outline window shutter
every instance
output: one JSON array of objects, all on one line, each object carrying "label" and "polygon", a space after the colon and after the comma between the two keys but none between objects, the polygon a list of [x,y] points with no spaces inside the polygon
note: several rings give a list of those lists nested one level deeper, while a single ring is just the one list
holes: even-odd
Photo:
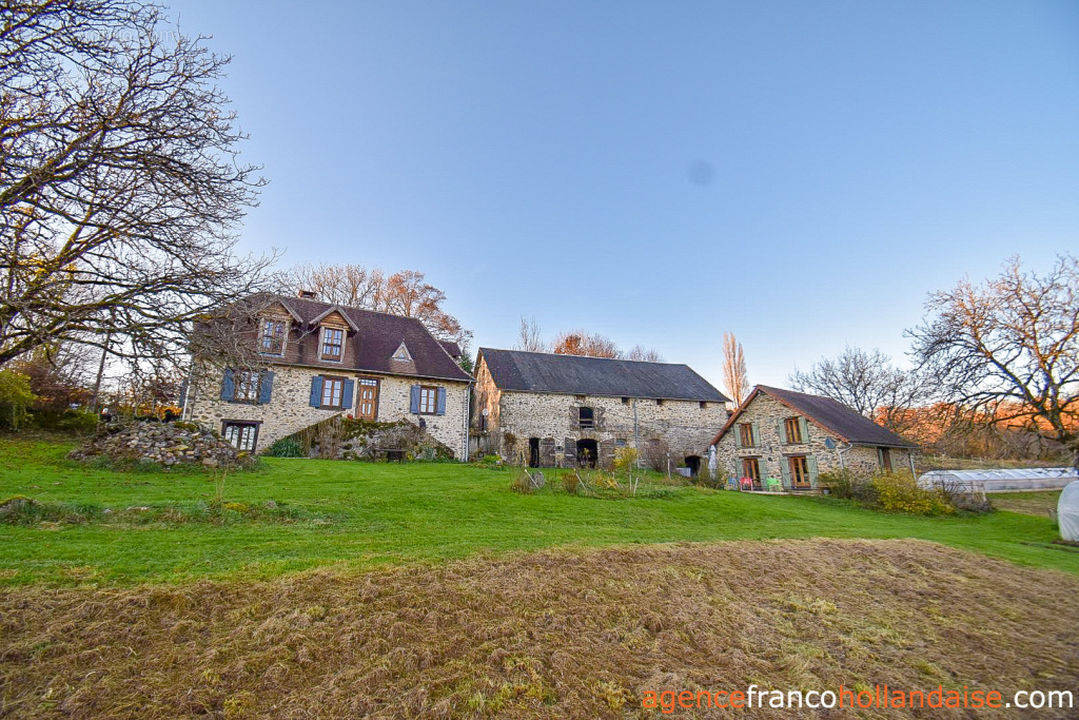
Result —
[{"label": "window shutter", "polygon": [[226,368],[224,371],[221,393],[221,399],[227,401],[231,401],[234,399],[235,391],[235,385],[234,370],[230,368]]},{"label": "window shutter", "polygon": [[780,459],[780,469],[782,477],[782,484],[784,488],[789,489],[791,488],[791,481],[789,463],[789,459],[785,457]]},{"label": "window shutter", "polygon": [[436,415],[444,415],[446,406],[446,389],[443,387],[437,387],[436,406]]},{"label": "window shutter", "polygon": [[758,480],[763,484],[768,476],[767,463],[766,459],[763,456],[758,459]]},{"label": "window shutter", "polygon": [[410,414],[419,414],[420,396],[420,386],[418,385],[411,386],[410,399]]},{"label": "window shutter", "polygon": [[354,380],[352,379],[345,379],[343,385],[342,407],[346,409],[351,409],[353,404]]},{"label": "window shutter", "polygon": [[809,427],[807,422],[805,418],[800,416],[798,419],[802,442],[805,443],[809,443]]},{"label": "window shutter", "polygon": [[317,375],[312,378],[311,392],[310,397],[310,405],[313,407],[321,407],[321,401],[323,378]]},{"label": "window shutter", "polygon": [[785,421],[782,419],[777,422],[777,430],[780,443],[784,444],[788,444],[788,442],[786,434]]},{"label": "window shutter", "polygon": [[816,488],[818,483],[818,467],[816,457],[810,454],[807,458],[807,462],[809,474],[809,478],[811,487]]},{"label": "window shutter", "polygon": [[759,423],[751,423],[751,441],[753,447],[759,447],[761,443],[760,438]]},{"label": "window shutter", "polygon": [[260,380],[259,403],[264,404],[269,403],[271,399],[272,387],[274,375],[272,371],[267,370],[262,373]]}]

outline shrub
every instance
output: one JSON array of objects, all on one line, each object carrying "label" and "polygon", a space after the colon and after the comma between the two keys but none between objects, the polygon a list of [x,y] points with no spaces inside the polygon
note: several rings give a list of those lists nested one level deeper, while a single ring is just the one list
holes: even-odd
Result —
[{"label": "shrub", "polygon": [[646,441],[640,446],[640,457],[644,465],[653,470],[664,473],[668,472],[669,454],[669,449],[666,443],[662,439],[654,438]]},{"label": "shrub", "polygon": [[694,479],[694,483],[701,486],[712,488],[721,488],[725,487],[729,476],[727,471],[721,466],[717,467],[716,472],[712,474],[707,465],[703,465],[698,474]]},{"label": "shrub", "polygon": [[531,494],[533,491],[533,484],[530,475],[526,472],[517,472],[511,484],[511,490],[523,494]]},{"label": "shrub", "polygon": [[833,496],[853,500],[866,507],[883,512],[925,515],[952,514],[956,510],[945,494],[937,490],[926,490],[919,487],[913,477],[903,472],[880,472],[872,475],[853,471],[848,468],[820,473],[819,484],[828,487]]},{"label": "shrub", "polygon": [[15,430],[29,421],[31,416],[28,410],[37,398],[31,390],[29,376],[10,370],[0,370],[0,426]]},{"label": "shrub", "polygon": [[637,467],[638,453],[636,449],[631,447],[625,446],[617,449],[615,455],[612,468],[616,471],[631,472]]},{"label": "shrub", "polygon": [[575,495],[578,493],[579,485],[579,476],[575,473],[570,472],[561,474],[561,480],[564,488],[567,493]]},{"label": "shrub", "polygon": [[928,490],[918,487],[914,478],[906,473],[890,472],[882,472],[872,477],[872,483],[877,492],[879,509],[885,512],[898,512],[922,515],[931,515],[952,514],[955,510],[944,494],[937,490]]},{"label": "shrub", "polygon": [[305,456],[304,450],[300,442],[295,437],[287,437],[275,441],[266,451],[267,455],[275,457],[291,457],[293,458]]},{"label": "shrub", "polygon": [[88,434],[96,430],[98,423],[98,417],[96,413],[84,410],[67,410],[62,415],[57,423],[57,429],[78,434]]}]

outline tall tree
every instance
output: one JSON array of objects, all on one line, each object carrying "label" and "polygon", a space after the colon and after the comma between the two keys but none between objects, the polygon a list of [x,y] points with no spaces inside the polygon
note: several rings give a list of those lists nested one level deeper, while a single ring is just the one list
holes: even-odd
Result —
[{"label": "tall tree", "polygon": [[723,338],[723,374],[725,387],[732,400],[740,405],[745,399],[749,392],[749,386],[743,348],[741,344],[732,333],[725,332]]},{"label": "tall tree", "polygon": [[570,331],[561,333],[554,342],[553,352],[558,354],[576,355],[609,358],[616,358],[621,356],[616,344],[609,338],[597,333],[590,333],[583,331]]},{"label": "tall tree", "polygon": [[546,352],[548,348],[547,344],[543,341],[540,327],[534,316],[528,318],[521,316],[520,321],[519,334],[515,349],[531,352]]},{"label": "tall tree", "polygon": [[109,349],[112,355],[136,360],[184,357],[193,321],[263,287],[272,258],[242,258],[235,255],[235,229],[263,183],[255,168],[237,161],[242,136],[225,97],[215,85],[229,60],[208,52],[201,37],[186,37],[165,24],[161,7],[133,0],[41,0],[4,4],[0,19],[0,310],[0,364],[44,345],[72,340]]},{"label": "tall tree", "polygon": [[635,345],[631,350],[625,353],[624,357],[629,360],[653,362],[663,362],[663,356],[654,348],[649,348],[639,345]]},{"label": "tall tree", "polygon": [[1079,467],[1079,258],[1064,254],[1043,274],[1025,271],[1017,257],[1008,261],[1000,275],[977,285],[965,279],[950,289],[932,293],[926,303],[927,319],[909,333],[914,343],[913,351],[951,400],[997,424],[1024,423],[1031,431],[1063,445],[1074,454],[1074,461]]},{"label": "tall tree", "polygon": [[868,418],[880,422],[901,433],[912,420],[909,410],[916,405],[923,405],[932,397],[931,384],[922,373],[894,367],[889,357],[877,348],[870,351],[848,346],[838,357],[820,359],[807,372],[795,371],[788,380],[796,390],[827,396],[847,405]]},{"label": "tall tree", "polygon": [[388,275],[378,268],[369,268],[356,264],[322,264],[298,266],[286,274],[286,286],[292,291],[305,290],[314,292],[322,301],[417,318],[438,338],[458,342],[465,351],[472,333],[464,329],[456,317],[446,311],[443,306],[447,296],[443,291],[426,281],[424,273],[412,269]]}]

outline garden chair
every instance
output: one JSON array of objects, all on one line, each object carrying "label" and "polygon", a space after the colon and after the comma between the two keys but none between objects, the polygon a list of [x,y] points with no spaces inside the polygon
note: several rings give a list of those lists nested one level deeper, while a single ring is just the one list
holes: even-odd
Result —
[{"label": "garden chair", "polygon": [[782,485],[781,481],[775,478],[768,478],[766,481],[766,489],[771,492],[778,492],[782,490]]},{"label": "garden chair", "polygon": [[753,487],[753,482],[751,478],[747,477],[743,477],[740,481],[742,491],[752,491]]}]

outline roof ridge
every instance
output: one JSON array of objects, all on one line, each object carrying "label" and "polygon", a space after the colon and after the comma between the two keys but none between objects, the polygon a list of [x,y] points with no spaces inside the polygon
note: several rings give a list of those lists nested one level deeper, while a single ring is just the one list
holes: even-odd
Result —
[{"label": "roof ridge", "polygon": [[588,358],[600,360],[610,360],[615,361],[674,366],[689,367],[686,363],[671,363],[663,361],[654,361],[615,357],[615,358],[580,354],[566,353],[560,353],[544,351],[529,351],[523,350],[483,347],[477,348],[481,352],[485,350],[499,352],[515,353],[531,355],[546,355],[569,358]]},{"label": "roof ridge", "polygon": [[277,295],[283,301],[297,301],[309,303],[316,303],[348,310],[353,310],[362,312],[387,316],[418,323],[426,329],[426,327],[418,318],[389,312],[376,310],[338,303],[333,303],[322,300],[289,296]]}]

